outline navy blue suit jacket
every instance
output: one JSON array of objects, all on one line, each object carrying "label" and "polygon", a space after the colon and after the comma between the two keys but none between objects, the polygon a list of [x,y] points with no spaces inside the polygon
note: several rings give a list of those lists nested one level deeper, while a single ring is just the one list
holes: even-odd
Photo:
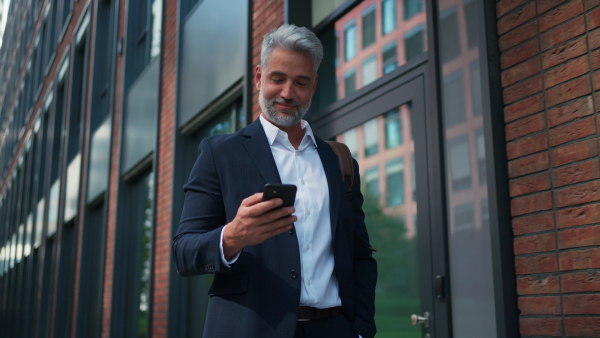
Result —
[{"label": "navy blue suit jacket", "polygon": [[[247,127],[233,134],[209,137],[201,142],[199,156],[193,168],[188,182],[185,186],[185,200],[179,228],[172,244],[173,254],[178,272],[184,276],[214,273],[214,280],[209,292],[209,302],[204,337],[293,337],[297,320],[301,283],[300,257],[296,232],[292,230],[273,237],[260,244],[244,248],[236,262],[229,268],[223,266],[220,255],[220,235],[222,227],[233,220],[243,199],[262,190],[265,183],[282,183],[262,125],[258,120]],[[340,172],[337,156],[326,142],[317,139],[317,150],[322,162],[328,183],[335,268],[343,312],[355,330],[364,338],[375,336],[374,309],[374,295],[377,273],[376,263],[370,250],[359,244],[358,236],[362,243],[369,243],[365,225],[357,164],[354,160],[355,172],[354,193],[352,201],[348,200]]]}]

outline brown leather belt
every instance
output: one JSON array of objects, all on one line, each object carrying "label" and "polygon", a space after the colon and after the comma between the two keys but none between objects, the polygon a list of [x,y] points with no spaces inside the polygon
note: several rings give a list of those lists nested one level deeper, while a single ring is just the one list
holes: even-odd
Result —
[{"label": "brown leather belt", "polygon": [[307,306],[300,306],[298,313],[298,321],[303,321],[316,320],[328,318],[336,316],[342,314],[342,310],[341,306],[321,309]]}]

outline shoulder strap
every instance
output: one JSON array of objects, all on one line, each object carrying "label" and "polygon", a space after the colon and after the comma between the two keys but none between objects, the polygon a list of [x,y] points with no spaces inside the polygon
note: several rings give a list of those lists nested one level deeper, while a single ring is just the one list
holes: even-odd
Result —
[{"label": "shoulder strap", "polygon": [[[351,153],[348,147],[344,144],[339,142],[329,140],[325,142],[327,142],[332,148],[334,152],[338,157],[340,170],[347,192],[348,200],[352,201],[353,195],[352,188],[354,180],[354,168]],[[357,234],[354,228],[355,238],[355,242],[371,251],[377,251],[367,243],[364,242]]]},{"label": "shoulder strap", "polygon": [[346,185],[348,197],[351,201],[353,195],[352,192],[352,187],[354,180],[354,169],[353,165],[352,158],[349,148],[344,144],[339,142],[333,141],[326,141],[332,148],[334,152],[338,157],[340,169],[345,186]]}]

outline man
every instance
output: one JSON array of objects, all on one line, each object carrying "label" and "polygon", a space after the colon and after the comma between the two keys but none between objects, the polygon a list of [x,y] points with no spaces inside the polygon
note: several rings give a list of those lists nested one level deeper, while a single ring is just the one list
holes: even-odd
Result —
[{"label": "man", "polygon": [[[374,296],[377,272],[376,264],[368,247],[368,237],[362,209],[363,196],[360,192],[360,180],[357,174],[353,185],[353,199],[349,200],[341,176],[337,157],[329,145],[315,136],[307,122],[301,119],[308,109],[318,81],[317,70],[323,56],[322,45],[316,36],[306,28],[284,25],[266,35],[262,43],[261,64],[256,67],[255,81],[262,113],[259,119],[237,133],[210,137],[201,142],[200,153],[185,188],[185,201],[179,229],[173,241],[173,255],[179,273],[184,276],[214,273],[204,333],[204,337],[373,337],[376,331],[374,320]],[[298,188],[294,206],[278,208],[283,202],[280,198],[263,201],[261,191],[266,183],[294,183]],[[354,160],[354,169],[358,174],[358,165]]]}]

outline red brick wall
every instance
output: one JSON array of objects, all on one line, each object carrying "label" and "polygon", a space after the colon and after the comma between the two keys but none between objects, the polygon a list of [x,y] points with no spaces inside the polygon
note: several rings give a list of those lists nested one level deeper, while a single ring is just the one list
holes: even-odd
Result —
[{"label": "red brick wall", "polygon": [[179,25],[178,16],[179,5],[177,0],[166,0],[164,4],[163,14],[164,18],[162,49],[161,87],[160,114],[158,129],[157,172],[155,173],[157,185],[155,201],[156,224],[154,250],[154,262],[152,310],[152,337],[167,337],[167,330],[169,294],[169,277],[171,258],[171,239],[173,187],[174,136],[176,131],[176,117],[175,112],[176,106],[177,84],[178,30]]},{"label": "red brick wall", "polygon": [[[253,5],[251,9],[253,14],[252,21],[252,40],[250,44],[252,47],[252,65],[256,66],[260,64],[260,57],[261,45],[264,35],[271,31],[272,29],[282,25],[284,22],[284,0],[254,0]],[[257,119],[261,111],[258,101],[258,91],[254,86],[253,88],[252,112],[253,116],[252,120]],[[252,74],[254,76],[254,69]]]},{"label": "red brick wall", "polygon": [[600,113],[600,0],[499,0],[497,4],[498,29],[501,61],[509,177],[513,222],[515,259],[520,320],[521,336],[594,336],[600,332],[600,166],[599,158]]}]

